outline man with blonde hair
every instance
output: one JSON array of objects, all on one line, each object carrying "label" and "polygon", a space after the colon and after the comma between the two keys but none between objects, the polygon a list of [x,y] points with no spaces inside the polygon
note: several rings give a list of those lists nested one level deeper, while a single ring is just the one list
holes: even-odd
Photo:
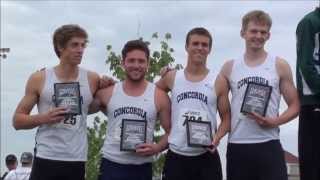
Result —
[{"label": "man with blonde hair", "polygon": [[[299,102],[297,92],[293,82],[292,73],[289,65],[285,60],[266,51],[264,47],[266,42],[270,37],[270,30],[272,23],[270,16],[262,10],[255,10],[248,13],[243,17],[242,22],[241,36],[245,41],[245,51],[243,56],[238,58],[227,61],[223,66],[220,73],[224,78],[223,84],[232,92],[231,111],[231,130],[229,137],[227,151],[227,180],[287,180],[287,174],[284,156],[284,152],[281,146],[279,138],[279,126],[288,122],[296,117],[299,111]],[[255,111],[249,111],[245,112],[242,108],[246,90],[250,84],[251,87],[269,88],[270,99],[265,101],[266,106],[265,115],[259,114]],[[284,112],[279,115],[279,110],[281,95],[282,95],[288,107]],[[253,105],[263,104],[261,97],[257,96]],[[250,107],[249,101],[246,105]]]}]

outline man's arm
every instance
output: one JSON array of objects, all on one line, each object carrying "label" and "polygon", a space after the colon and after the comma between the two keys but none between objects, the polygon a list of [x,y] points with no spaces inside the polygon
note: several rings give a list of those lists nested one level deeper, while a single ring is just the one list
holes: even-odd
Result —
[{"label": "man's arm", "polygon": [[165,133],[161,138],[159,142],[158,141],[159,151],[160,152],[167,148],[168,144],[168,137],[170,132],[171,126],[171,102],[169,96],[163,91],[159,89],[157,89],[156,92],[156,100],[158,108],[159,109],[158,112],[160,120],[160,124],[163,129],[164,129]]},{"label": "man's arm", "polygon": [[276,65],[277,71],[279,75],[280,79],[280,93],[282,94],[285,101],[288,106],[286,110],[279,116],[275,118],[267,117],[263,117],[255,113],[253,113],[253,117],[257,122],[260,125],[266,127],[276,127],[286,123],[294,119],[298,115],[300,108],[298,94],[293,82],[293,79],[291,70],[289,65],[285,60],[278,58],[277,57]]},{"label": "man's arm", "polygon": [[176,70],[172,70],[168,72],[159,80],[159,81],[155,83],[157,87],[161,89],[166,92],[168,92],[172,90],[173,86],[176,73]]},{"label": "man's arm", "polygon": [[13,125],[15,129],[31,129],[36,127],[42,124],[50,124],[58,122],[64,120],[64,115],[68,111],[64,108],[53,108],[47,112],[42,114],[32,115],[30,115],[31,110],[33,109],[34,105],[38,103],[41,89],[43,85],[44,81],[44,73],[43,71],[39,71],[31,75],[27,83],[24,96],[21,100],[17,107],[13,117]]},{"label": "man's arm", "polygon": [[98,74],[94,72],[90,71],[88,71],[88,78],[90,89],[91,92],[93,96],[95,95],[99,88],[101,79],[100,78]]},{"label": "man's arm", "polygon": [[[311,22],[309,19],[304,18],[299,24],[296,31],[297,39],[297,76],[298,78],[298,73],[301,73],[306,83],[313,93],[318,94],[320,94],[320,70],[317,70],[316,67],[317,65],[320,69],[320,64],[316,64],[316,62],[320,63],[320,51],[319,47],[314,46],[315,42],[320,42],[320,32],[316,32],[315,31]],[[319,33],[318,34],[317,37],[315,33]]]},{"label": "man's arm", "polygon": [[215,82],[215,88],[217,96],[217,108],[220,116],[221,122],[215,135],[213,141],[213,145],[216,146],[219,144],[221,138],[225,136],[230,130],[231,122],[231,116],[230,103],[228,95],[229,93],[229,86],[228,81],[224,75],[220,73],[217,77],[217,78]]},{"label": "man's arm", "polygon": [[92,114],[98,112],[100,107],[99,108],[100,104],[99,98],[96,98],[96,95],[100,87],[99,88],[101,80],[98,74],[94,72],[88,71],[88,79],[91,93],[93,97],[93,100],[89,106],[88,110],[88,114]]},{"label": "man's arm", "polygon": [[285,60],[277,58],[277,70],[279,74],[280,78],[280,91],[285,101],[288,106],[287,110],[282,113],[277,119],[278,125],[281,125],[289,121],[294,119],[298,114],[300,109],[300,105],[297,90],[294,85],[292,73],[291,69],[289,65]]},{"label": "man's arm", "polygon": [[169,98],[167,94],[163,91],[157,88],[156,87],[155,97],[155,101],[160,120],[160,124],[163,129],[164,129],[165,133],[165,134],[161,136],[160,141],[156,144],[142,144],[138,146],[136,152],[141,155],[148,156],[156,154],[162,151],[167,148],[168,142],[168,136],[170,132],[171,124],[171,103]]},{"label": "man's arm", "polygon": [[113,89],[114,89],[114,85],[112,85],[107,88],[101,89],[97,91],[92,102],[91,103],[89,107],[89,113],[95,113],[99,111],[99,110],[105,113],[107,109],[107,105],[109,102],[112,95]]}]

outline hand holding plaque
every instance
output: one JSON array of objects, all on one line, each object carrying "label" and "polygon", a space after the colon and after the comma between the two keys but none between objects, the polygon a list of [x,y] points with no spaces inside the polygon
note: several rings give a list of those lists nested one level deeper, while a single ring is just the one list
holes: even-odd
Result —
[{"label": "hand holding plaque", "polygon": [[53,100],[55,104],[56,107],[64,107],[68,109],[68,115],[78,115],[82,113],[81,110],[81,104],[80,87],[79,82],[72,82],[68,83],[55,83],[54,86],[54,93]]},{"label": "hand holding plaque", "polygon": [[147,125],[147,121],[143,120],[125,119],[123,119],[122,122],[121,136],[120,147],[120,151],[134,151],[136,150],[136,146],[143,143],[146,143],[146,135]]},{"label": "hand holding plaque", "polygon": [[212,145],[212,139],[213,141],[212,133],[211,122],[205,121],[196,121],[190,120],[186,122],[187,124],[187,138],[188,146],[195,147],[211,147]]},{"label": "hand holding plaque", "polygon": [[272,91],[272,87],[270,86],[256,83],[250,82],[247,86],[241,108],[241,112],[244,113],[250,113],[254,112],[262,116],[266,116],[265,115],[270,98],[271,93]]}]

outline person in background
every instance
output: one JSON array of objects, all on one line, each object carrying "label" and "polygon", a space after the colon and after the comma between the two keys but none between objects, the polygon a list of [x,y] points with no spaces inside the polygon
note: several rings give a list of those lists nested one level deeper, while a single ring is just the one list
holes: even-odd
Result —
[{"label": "person in background", "polygon": [[7,176],[6,176],[4,180],[29,180],[30,175],[32,166],[33,158],[33,154],[29,152],[23,152],[20,159],[21,167],[17,167],[16,169],[9,172]]},{"label": "person in background", "polygon": [[16,169],[18,165],[17,157],[13,154],[10,154],[6,156],[5,161],[8,171],[4,173],[2,177],[1,176],[1,180],[5,180],[4,179],[8,173],[12,170]]},{"label": "person in background", "polygon": [[300,101],[300,106],[301,110],[299,115],[298,148],[299,155],[300,175],[301,180],[320,180],[320,140],[319,142],[320,133],[319,129],[320,125],[320,9],[318,6],[315,10],[307,14],[299,23],[296,30],[297,42],[297,55],[296,78],[297,85]]}]

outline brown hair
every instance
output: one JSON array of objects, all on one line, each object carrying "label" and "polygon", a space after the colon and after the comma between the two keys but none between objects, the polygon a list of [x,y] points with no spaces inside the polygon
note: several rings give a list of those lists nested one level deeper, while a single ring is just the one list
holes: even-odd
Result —
[{"label": "brown hair", "polygon": [[190,36],[196,34],[196,35],[200,35],[205,36],[209,38],[209,47],[211,50],[212,44],[212,37],[209,31],[206,29],[202,27],[198,27],[194,28],[188,32],[186,39],[186,46],[188,46],[190,40]]},{"label": "brown hair", "polygon": [[272,21],[271,18],[268,13],[265,12],[261,10],[253,10],[244,15],[242,19],[242,29],[243,31],[246,30],[248,25],[250,21],[260,24],[264,24],[268,26],[269,28],[270,29],[272,25]]},{"label": "brown hair", "polygon": [[88,36],[86,31],[78,25],[74,24],[66,24],[68,25],[64,25],[55,30],[54,34],[53,35],[53,43],[55,52],[58,57],[60,57],[59,47],[62,48],[64,48],[68,41],[74,37],[78,37],[85,38],[87,44],[87,42]]},{"label": "brown hair", "polygon": [[144,52],[146,56],[147,60],[149,60],[150,52],[150,51],[147,44],[141,40],[130,40],[132,41],[128,41],[125,45],[122,50],[122,55],[123,61],[126,57],[128,52],[135,50],[140,50]]}]

